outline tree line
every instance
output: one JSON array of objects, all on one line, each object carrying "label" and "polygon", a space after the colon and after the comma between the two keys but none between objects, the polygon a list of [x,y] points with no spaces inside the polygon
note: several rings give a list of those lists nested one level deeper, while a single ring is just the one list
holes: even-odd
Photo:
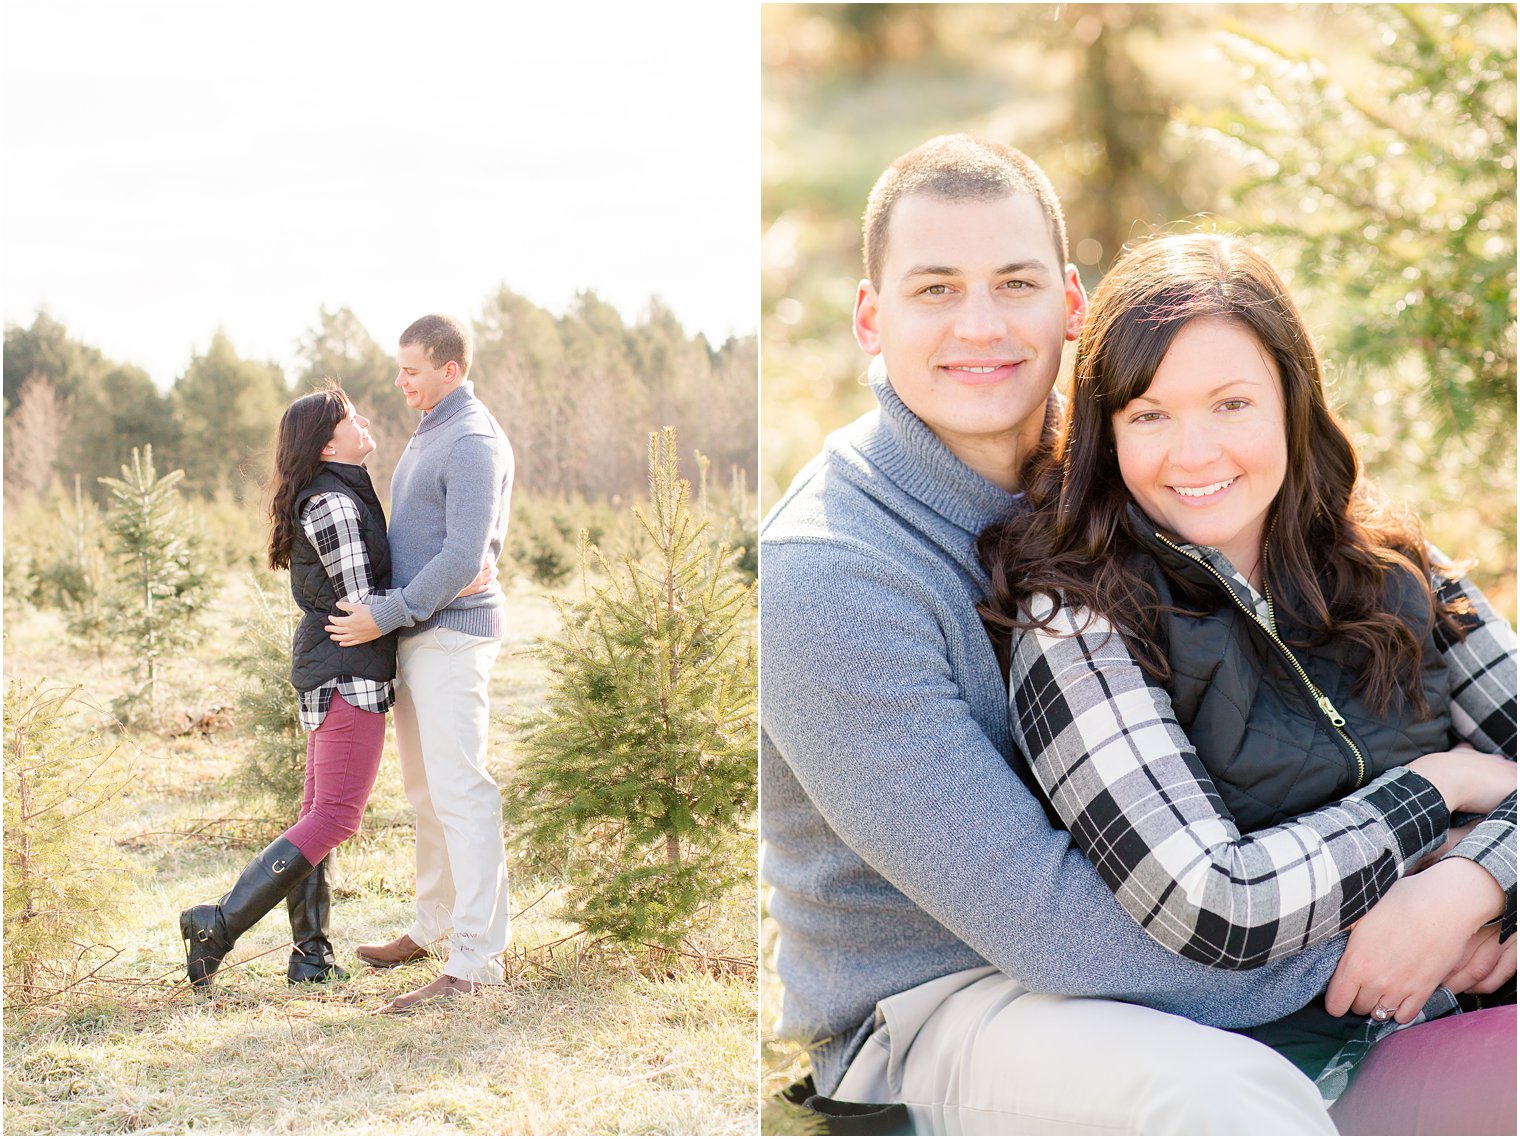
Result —
[{"label": "tree line", "polygon": [[[276,363],[242,358],[221,329],[163,393],[144,369],[109,359],[97,348],[72,337],[62,323],[44,310],[30,324],[5,327],[3,367],[6,498],[40,496],[78,476],[87,493],[104,503],[105,490],[96,480],[117,474],[135,447],[151,446],[163,469],[183,468],[187,492],[209,497],[228,490],[241,500],[256,498],[268,473],[277,421],[289,400],[324,377],[338,378],[371,423],[378,447],[369,464],[382,491],[417,421],[392,385],[396,370],[390,334],[378,342],[348,308],[324,309],[298,342],[299,371],[291,377]],[[580,292],[566,313],[557,317],[503,286],[474,320],[475,357],[469,378],[515,443],[518,486],[534,496],[611,499],[643,491],[647,432],[668,423],[679,428],[683,441],[710,458],[714,475],[753,486],[757,462],[756,337],[731,338],[715,348],[701,335],[687,335],[674,314],[657,299],[631,324],[592,291]]]}]

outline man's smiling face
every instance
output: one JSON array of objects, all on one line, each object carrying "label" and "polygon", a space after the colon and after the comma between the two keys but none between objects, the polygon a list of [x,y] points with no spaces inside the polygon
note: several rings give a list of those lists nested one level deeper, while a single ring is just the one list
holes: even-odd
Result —
[{"label": "man's smiling face", "polygon": [[430,410],[456,385],[451,381],[458,375],[458,364],[452,361],[446,363],[441,367],[435,367],[429,358],[427,350],[421,343],[399,345],[397,357],[399,368],[395,383],[404,393],[409,407],[425,412]]},{"label": "man's smiling face", "polygon": [[1077,338],[1086,302],[1074,270],[1062,266],[1047,217],[1034,194],[1018,193],[991,200],[952,200],[925,194],[909,196],[892,206],[879,287],[863,280],[856,299],[856,336],[866,353],[881,356],[896,394],[958,456],[1004,446],[1023,450],[1039,438],[1046,401],[1059,371],[1063,342]]}]

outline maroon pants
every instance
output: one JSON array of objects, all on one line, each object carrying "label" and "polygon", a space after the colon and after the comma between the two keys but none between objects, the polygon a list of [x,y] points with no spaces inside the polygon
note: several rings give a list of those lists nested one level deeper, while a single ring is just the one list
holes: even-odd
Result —
[{"label": "maroon pants", "polygon": [[335,690],[325,717],[319,728],[309,734],[305,788],[298,822],[284,836],[295,845],[313,866],[342,842],[359,831],[365,807],[377,775],[384,742],[385,714],[354,708]]},{"label": "maroon pants", "polygon": [[1348,1089],[1331,1110],[1333,1120],[1342,1135],[1516,1135],[1516,1007],[1509,1005],[1455,1015],[1397,1032],[1373,1047],[1357,1068]]}]

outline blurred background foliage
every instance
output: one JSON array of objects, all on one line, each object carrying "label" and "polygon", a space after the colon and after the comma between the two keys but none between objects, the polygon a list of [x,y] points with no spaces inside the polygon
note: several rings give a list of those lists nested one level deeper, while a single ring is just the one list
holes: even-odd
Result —
[{"label": "blurred background foliage", "polygon": [[859,217],[875,177],[895,157],[933,135],[966,129],[1024,149],[1044,167],[1064,200],[1074,259],[1090,292],[1126,243],[1160,232],[1204,228],[1240,233],[1263,247],[1288,280],[1326,360],[1331,393],[1370,471],[1389,495],[1419,513],[1431,538],[1453,557],[1478,559],[1474,577],[1513,620],[1515,609],[1515,69],[1516,13],[1513,5],[1052,5],[818,4],[763,7],[762,502],[768,508],[831,431],[875,405],[864,383],[867,361],[851,334],[851,307],[861,271]]}]

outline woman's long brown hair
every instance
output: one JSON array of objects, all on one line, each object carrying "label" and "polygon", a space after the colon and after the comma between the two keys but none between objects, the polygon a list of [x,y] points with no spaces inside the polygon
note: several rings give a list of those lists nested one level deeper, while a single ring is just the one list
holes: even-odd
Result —
[{"label": "woman's long brown hair", "polygon": [[268,552],[270,569],[289,568],[292,543],[297,524],[295,502],[297,494],[316,477],[322,465],[321,449],[330,441],[337,426],[349,413],[352,404],[336,381],[326,380],[321,388],[295,400],[282,415],[278,430],[273,474],[268,495],[267,513],[271,528]]},{"label": "woman's long brown hair", "polygon": [[1160,637],[1160,599],[1132,561],[1139,550],[1124,521],[1131,500],[1116,460],[1112,417],[1146,389],[1179,331],[1194,319],[1233,320],[1253,334],[1275,363],[1284,394],[1287,457],[1285,479],[1274,504],[1269,560],[1263,567],[1279,614],[1296,628],[1312,630],[1305,644],[1345,640],[1367,653],[1355,689],[1373,708],[1385,713],[1399,690],[1421,715],[1429,714],[1420,681],[1421,642],[1434,620],[1461,634],[1450,612],[1431,603],[1423,630],[1386,607],[1387,574],[1413,574],[1428,595],[1431,567],[1418,524],[1410,515],[1389,509],[1362,476],[1355,450],[1325,397],[1321,362],[1297,307],[1269,262],[1237,238],[1195,233],[1154,239],[1121,255],[1095,293],[1079,342],[1069,415],[1052,444],[1032,452],[1023,469],[1028,506],[981,534],[977,548],[991,579],[991,593],[980,610],[1005,662],[1009,633],[1049,624],[1028,616],[1034,597],[1105,616],[1148,675],[1163,682],[1171,675]]}]

